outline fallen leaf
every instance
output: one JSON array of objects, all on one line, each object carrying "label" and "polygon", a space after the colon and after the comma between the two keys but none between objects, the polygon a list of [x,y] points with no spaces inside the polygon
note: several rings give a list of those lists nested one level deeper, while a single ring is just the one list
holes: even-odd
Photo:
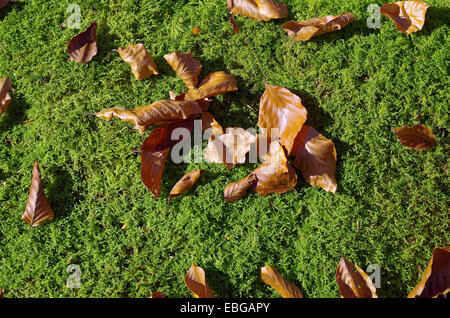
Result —
[{"label": "fallen leaf", "polygon": [[422,1],[398,1],[400,2],[389,3],[385,3],[380,9],[380,13],[392,20],[395,23],[398,30],[406,34],[409,34],[421,30],[425,22],[425,18],[426,12],[429,7],[429,5]]},{"label": "fallen leaf", "polygon": [[188,288],[189,288],[196,298],[214,298],[214,295],[207,282],[204,270],[200,267],[193,264],[191,268],[187,272],[185,278],[185,282]]},{"label": "fallen leaf", "polygon": [[439,295],[447,295],[450,291],[450,246],[445,247],[439,247],[434,249],[433,252],[432,257],[427,267],[424,272],[421,280],[411,292],[409,293],[408,298],[433,298]]},{"label": "fallen leaf", "polygon": [[362,269],[346,260],[343,256],[338,265],[335,277],[338,285],[340,294],[344,298],[377,298],[375,286],[372,284],[371,280],[366,273],[363,272]]},{"label": "fallen leaf", "polygon": [[350,23],[356,19],[356,15],[349,13],[344,13],[337,16],[326,16],[319,18],[315,18],[300,22],[299,23],[292,20],[284,24],[282,27],[293,40],[298,41],[307,41],[313,37],[323,34],[335,31],[340,30]]},{"label": "fallen leaf", "polygon": [[265,266],[261,268],[261,277],[262,281],[268,284],[282,295],[283,298],[303,298],[302,293],[296,285],[285,280],[274,267],[270,266]]},{"label": "fallen leaf", "polygon": [[166,293],[162,292],[155,291],[150,298],[167,298],[167,297]]},{"label": "fallen leaf", "polygon": [[434,135],[431,130],[427,127],[423,125],[417,125],[412,127],[406,126],[392,128],[397,137],[398,141],[404,146],[409,148],[413,150],[427,150],[437,145],[438,143]]},{"label": "fallen leaf", "polygon": [[219,136],[223,134],[223,129],[220,125],[214,118],[212,114],[208,112],[204,112],[201,114],[202,126],[202,131],[205,132],[205,135],[209,134],[209,136]]},{"label": "fallen leaf", "polygon": [[4,7],[10,3],[10,2],[14,2],[11,0],[0,0],[0,9]]},{"label": "fallen leaf", "polygon": [[201,169],[199,169],[185,174],[175,185],[172,189],[169,196],[169,201],[174,197],[176,197],[182,194],[196,184],[200,176],[200,175],[205,173],[205,171]]},{"label": "fallen leaf", "polygon": [[[4,298],[4,289],[0,289],[0,298]],[[1,2],[0,4],[0,9],[1,7]]]},{"label": "fallen leaf", "polygon": [[235,35],[239,33],[240,29],[240,27],[236,22],[232,16],[229,21],[231,24],[233,28],[233,31]]},{"label": "fallen leaf", "polygon": [[234,76],[221,71],[218,72],[215,72],[207,76],[201,83],[198,89],[189,89],[185,95],[185,100],[202,100],[206,98],[215,96],[238,90],[236,78]]},{"label": "fallen leaf", "polygon": [[336,178],[336,167],[337,155],[334,143],[319,133],[312,127],[304,125],[298,134],[294,142],[292,153],[295,157],[294,166],[301,171],[303,177],[310,185],[320,187],[330,192],[335,193],[337,187]]},{"label": "fallen leaf", "polygon": [[[301,129],[307,118],[307,111],[303,106],[299,97],[283,87],[275,86],[266,83],[265,85],[266,89],[260,100],[259,118],[258,125],[261,129],[266,129],[265,135],[272,138],[280,136],[280,143],[284,146],[289,154],[292,148],[294,140],[298,133]],[[277,136],[274,136],[274,130]]]},{"label": "fallen leaf", "polygon": [[52,220],[54,217],[54,213],[50,206],[50,205],[44,191],[41,181],[41,176],[39,167],[38,162],[34,162],[31,183],[28,200],[26,205],[25,210],[22,216],[22,220],[34,227],[39,225],[48,220]]},{"label": "fallen leaf", "polygon": [[116,117],[120,119],[134,124],[136,129],[138,129],[142,135],[148,127],[174,121],[196,117],[200,115],[203,111],[202,106],[196,101],[184,101],[162,100],[152,103],[154,104],[139,107],[127,110],[117,107],[104,110],[96,114],[97,117],[105,119],[109,121],[114,117]]},{"label": "fallen leaf", "polygon": [[151,192],[157,200],[160,196],[162,175],[167,158],[170,151],[173,146],[182,140],[182,136],[177,140],[172,140],[172,132],[178,128],[185,128],[192,131],[194,125],[193,120],[185,120],[162,125],[152,130],[149,136],[145,139],[141,148],[141,178],[144,184]]},{"label": "fallen leaf", "polygon": [[87,63],[91,61],[93,57],[97,54],[97,43],[96,41],[97,23],[93,22],[85,31],[79,34],[69,41],[67,48],[67,52],[72,60],[81,63]]},{"label": "fallen leaf", "polygon": [[123,47],[119,48],[118,51],[120,55],[125,62],[129,64],[136,79],[141,80],[150,76],[159,74],[157,67],[152,57],[145,48],[144,44],[139,43],[135,45],[131,45],[125,48]]},{"label": "fallen leaf", "polygon": [[198,77],[202,70],[202,66],[200,62],[192,56],[192,53],[182,54],[178,52],[172,52],[174,53],[164,55],[164,58],[167,62],[182,80],[188,87],[188,88],[192,89],[196,87],[198,83]]},{"label": "fallen leaf", "polygon": [[227,6],[230,12],[235,15],[239,15],[247,17],[257,21],[267,21],[273,19],[279,19],[284,18],[288,16],[288,11],[287,7],[284,3],[271,0],[227,0]]},{"label": "fallen leaf", "polygon": [[14,91],[14,90],[11,84],[9,77],[5,77],[1,79],[0,80],[0,116],[5,111],[8,105],[12,99],[9,93],[10,91]]},{"label": "fallen leaf", "polygon": [[246,177],[236,182],[231,183],[227,185],[224,191],[224,200],[228,202],[233,202],[239,200],[246,195],[248,189],[252,187],[257,181],[256,175],[253,172]]}]

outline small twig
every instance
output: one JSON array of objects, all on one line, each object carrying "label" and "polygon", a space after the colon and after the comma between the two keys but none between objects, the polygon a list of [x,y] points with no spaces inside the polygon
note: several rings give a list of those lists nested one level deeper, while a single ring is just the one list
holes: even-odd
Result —
[{"label": "small twig", "polygon": [[92,116],[96,116],[96,114],[94,113],[85,112],[82,114]]},{"label": "small twig", "polygon": [[269,197],[269,203],[278,211],[280,211],[279,208],[276,207],[273,203]]}]

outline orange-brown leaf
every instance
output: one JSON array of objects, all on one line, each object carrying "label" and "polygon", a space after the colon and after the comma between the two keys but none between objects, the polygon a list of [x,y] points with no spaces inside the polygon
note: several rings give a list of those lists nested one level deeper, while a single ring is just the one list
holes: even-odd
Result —
[{"label": "orange-brown leaf", "polygon": [[279,19],[284,18],[288,16],[288,11],[287,7],[284,3],[271,0],[227,0],[227,6],[230,12],[235,15],[239,15],[247,17],[257,21],[267,21],[271,19]]},{"label": "orange-brown leaf", "polygon": [[425,22],[425,18],[426,12],[429,7],[429,5],[422,1],[398,1],[400,2],[389,3],[385,3],[380,9],[380,13],[392,20],[395,23],[398,30],[406,34],[409,34],[421,30]]},{"label": "orange-brown leaf", "polygon": [[262,281],[268,284],[273,288],[279,292],[284,298],[303,298],[302,294],[300,290],[296,285],[285,280],[274,267],[270,266],[265,266],[261,268],[261,277]]},{"label": "orange-brown leaf", "polygon": [[413,150],[427,150],[437,145],[438,143],[434,135],[431,130],[427,127],[423,125],[417,125],[412,127],[405,126],[393,128],[394,133],[395,133],[399,142],[403,145]]},{"label": "orange-brown leaf", "polygon": [[97,43],[96,41],[97,23],[93,22],[85,31],[72,38],[68,44],[67,48],[67,52],[72,60],[81,63],[87,63],[91,61],[93,57],[97,54]]},{"label": "orange-brown leaf", "polygon": [[200,175],[205,173],[205,171],[201,169],[199,169],[185,174],[175,185],[171,191],[169,196],[169,200],[174,197],[178,196],[182,194],[190,188],[194,186],[197,182],[200,176]]},{"label": "orange-brown leaf", "polygon": [[152,57],[145,48],[144,44],[139,43],[135,45],[131,45],[125,48],[123,47],[119,48],[118,51],[120,55],[125,62],[129,64],[136,79],[141,80],[150,76],[159,74],[157,67]]},{"label": "orange-brown leaf", "polygon": [[266,89],[260,100],[259,118],[258,125],[261,128],[265,128],[267,136],[273,137],[274,132],[272,130],[276,130],[280,138],[280,142],[286,149],[289,155],[292,148],[294,140],[298,133],[301,129],[307,118],[307,111],[303,106],[299,97],[291,92],[287,89],[282,87],[265,84]]},{"label": "orange-brown leaf", "polygon": [[337,155],[335,146],[332,140],[328,139],[319,133],[312,127],[304,125],[295,140],[292,153],[295,157],[294,166],[299,169],[306,181],[313,186],[321,187],[327,191],[335,193],[337,187],[336,178],[336,167]]},{"label": "orange-brown leaf", "polygon": [[50,206],[50,205],[44,191],[41,181],[41,176],[39,167],[38,162],[34,162],[31,183],[28,200],[22,218],[24,221],[32,226],[37,226],[41,224],[47,220],[52,220],[54,217],[54,213]]},{"label": "orange-brown leaf", "polygon": [[251,174],[244,178],[236,182],[235,182],[228,184],[224,190],[224,200],[228,202],[233,202],[239,200],[246,195],[248,189],[253,186],[257,181],[256,175],[252,172]]},{"label": "orange-brown leaf", "polygon": [[231,17],[229,21],[231,24],[233,28],[233,31],[235,35],[239,33],[240,29],[240,27],[236,22],[234,19],[234,18]]},{"label": "orange-brown leaf", "polygon": [[215,96],[238,90],[237,82],[234,76],[221,71],[215,72],[207,76],[201,83],[199,89],[189,89],[185,96],[185,100],[202,100],[206,98]]},{"label": "orange-brown leaf", "polygon": [[167,298],[167,297],[166,293],[162,292],[155,291],[150,298]]},{"label": "orange-brown leaf", "polygon": [[436,297],[439,295],[445,295],[450,292],[450,246],[445,247],[439,247],[434,249],[433,252],[432,257],[427,267],[424,272],[421,280],[411,292],[408,296],[408,298],[429,298]]},{"label": "orange-brown leaf", "polygon": [[199,103],[195,101],[184,101],[162,100],[152,103],[154,104],[139,107],[127,110],[117,107],[104,110],[96,114],[97,117],[110,120],[114,117],[116,117],[120,119],[134,124],[136,129],[138,129],[142,135],[148,127],[174,121],[197,117],[202,113],[203,109]]},{"label": "orange-brown leaf", "polygon": [[376,290],[372,283],[370,279],[360,268],[356,266],[357,271],[355,271],[355,265],[346,260],[343,256],[338,265],[335,277],[338,285],[340,293],[343,298],[378,298],[374,291]]},{"label": "orange-brown leaf", "polygon": [[282,27],[288,34],[290,37],[296,41],[307,41],[313,37],[323,34],[335,31],[340,30],[350,23],[356,19],[356,15],[349,13],[344,13],[337,16],[326,16],[319,18],[315,18],[300,22],[299,23],[292,20],[284,24]]},{"label": "orange-brown leaf", "polygon": [[212,114],[208,112],[204,112],[201,114],[202,126],[202,131],[205,132],[205,135],[209,133],[209,135],[214,136],[219,136],[223,134],[223,129],[220,125],[214,118]]},{"label": "orange-brown leaf", "polygon": [[9,77],[5,77],[1,79],[0,80],[0,116],[5,111],[12,98],[11,97],[9,93],[10,91],[14,91],[14,90],[11,84]]},{"label": "orange-brown leaf", "polygon": [[180,52],[172,52],[174,53],[164,55],[164,58],[167,62],[172,68],[188,87],[190,90],[196,87],[198,83],[198,77],[202,69],[202,66],[200,62],[192,56],[192,53],[181,54]]},{"label": "orange-brown leaf", "polygon": [[193,265],[187,272],[185,278],[185,282],[188,288],[189,288],[196,298],[214,298],[214,295],[207,282],[204,270],[198,266]]}]

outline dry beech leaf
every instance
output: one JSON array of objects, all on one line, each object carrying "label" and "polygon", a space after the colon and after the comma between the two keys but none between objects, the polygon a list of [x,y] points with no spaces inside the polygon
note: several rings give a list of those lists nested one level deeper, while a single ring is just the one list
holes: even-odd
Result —
[{"label": "dry beech leaf", "polygon": [[425,22],[425,18],[426,12],[429,7],[429,5],[422,1],[402,1],[398,2],[390,3],[385,3],[380,9],[380,13],[394,21],[398,30],[406,34],[409,34],[421,30]]},{"label": "dry beech leaf", "polygon": [[234,19],[234,18],[231,17],[229,21],[231,24],[233,28],[233,31],[235,35],[239,33],[240,29],[240,27],[236,22]]},{"label": "dry beech leaf", "polygon": [[201,169],[199,169],[185,174],[175,185],[172,189],[169,196],[169,201],[174,197],[179,196],[192,187],[196,184],[200,176],[200,175],[205,173],[205,171]]},{"label": "dry beech leaf", "polygon": [[244,178],[236,182],[231,183],[227,185],[224,191],[224,200],[228,202],[233,202],[239,200],[246,195],[248,189],[254,186],[254,185],[257,181],[256,175],[252,173],[251,174]]},{"label": "dry beech leaf", "polygon": [[9,93],[10,91],[14,91],[14,90],[11,84],[9,77],[5,77],[1,79],[0,80],[0,116],[5,111],[8,105],[12,99]]},{"label": "dry beech leaf", "polygon": [[236,164],[241,164],[246,162],[246,155],[250,150],[251,145],[257,141],[256,136],[247,131],[242,128],[227,128],[226,133],[218,136],[211,136],[205,151],[204,157],[207,162],[214,163],[221,163],[226,164],[227,168],[231,168]]},{"label": "dry beech leaf", "polygon": [[150,298],[167,298],[167,297],[166,293],[162,292],[161,292],[155,291],[157,292],[154,292]]},{"label": "dry beech leaf", "polygon": [[[342,257],[338,265],[335,277],[338,285],[340,294],[344,298],[377,298],[377,295],[375,293],[376,289],[367,274],[363,272],[361,268],[351,263]],[[356,266],[357,271],[355,271],[355,266]]]},{"label": "dry beech leaf", "polygon": [[190,90],[196,87],[198,83],[198,77],[202,70],[202,66],[200,62],[192,56],[192,53],[182,54],[178,52],[172,52],[174,53],[164,55],[164,58],[167,62],[182,80],[188,87]]},{"label": "dry beech leaf", "polygon": [[423,125],[418,125],[411,127],[405,126],[393,128],[394,133],[395,133],[399,142],[404,146],[409,148],[413,150],[427,150],[437,145],[438,143],[434,135],[431,130],[427,127]]},{"label": "dry beech leaf", "polygon": [[54,213],[50,206],[50,205],[44,191],[41,181],[41,176],[39,167],[38,162],[34,162],[31,184],[28,200],[22,218],[24,221],[32,226],[37,226],[41,224],[47,220],[52,220],[54,217]]},{"label": "dry beech leaf", "polygon": [[439,295],[445,295],[450,292],[450,246],[445,247],[439,247],[434,249],[433,252],[432,257],[427,267],[424,272],[421,280],[411,292],[408,296],[408,298],[433,298]]},{"label": "dry beech leaf", "polygon": [[261,128],[265,128],[267,136],[273,138],[279,136],[273,136],[273,130],[274,128],[279,135],[281,144],[284,146],[289,154],[292,148],[294,140],[298,133],[301,129],[307,118],[307,111],[303,106],[299,97],[291,92],[287,89],[282,87],[265,84],[266,89],[260,100],[259,118],[258,125]]},{"label": "dry beech leaf", "polygon": [[185,278],[185,282],[188,288],[189,288],[196,298],[214,298],[214,295],[207,282],[204,270],[200,267],[193,264],[191,268],[187,272]]},{"label": "dry beech leaf", "polygon": [[202,126],[202,131],[207,132],[205,131],[209,132],[210,137],[211,136],[219,136],[223,134],[223,129],[220,125],[214,118],[212,114],[208,112],[204,112],[201,114]]},{"label": "dry beech leaf", "polygon": [[273,19],[279,19],[284,18],[288,16],[288,11],[287,7],[284,3],[271,0],[227,0],[227,6],[230,12],[235,15],[239,15],[247,17],[257,21],[267,21]]},{"label": "dry beech leaf", "polygon": [[303,177],[310,185],[320,187],[329,192],[335,193],[337,188],[336,177],[336,167],[337,155],[334,143],[319,133],[312,127],[304,125],[295,140],[292,153],[295,157],[294,166],[301,171]]},{"label": "dry beech leaf", "polygon": [[144,184],[151,192],[156,199],[160,197],[162,175],[167,158],[172,147],[183,139],[181,136],[179,140],[172,140],[171,136],[173,131],[177,128],[185,128],[192,131],[194,125],[193,120],[185,120],[162,125],[152,130],[149,136],[145,139],[141,148],[141,178]]},{"label": "dry beech leaf", "polygon": [[149,105],[126,110],[122,108],[113,108],[102,111],[96,114],[97,117],[110,120],[114,117],[116,117],[120,119],[134,124],[136,129],[138,129],[142,135],[148,127],[174,121],[196,117],[202,113],[203,109],[199,102],[195,101],[184,101],[162,100]]},{"label": "dry beech leaf", "polygon": [[97,23],[93,22],[85,31],[79,34],[69,41],[67,48],[67,52],[72,60],[81,63],[87,63],[91,61],[93,57],[97,54],[97,43],[96,41]]},{"label": "dry beech leaf", "polygon": [[350,23],[356,19],[356,15],[349,13],[344,13],[337,16],[326,16],[319,18],[315,18],[304,21],[298,23],[292,20],[284,24],[282,27],[294,41],[307,41],[313,37],[323,34],[335,31],[340,30]]},{"label": "dry beech leaf", "polygon": [[[4,298],[4,289],[0,289],[0,298]],[[0,3],[0,9],[1,7],[1,1]]]},{"label": "dry beech leaf", "polygon": [[18,0],[0,0],[0,9],[4,7],[10,3],[11,2],[15,2]]},{"label": "dry beech leaf", "polygon": [[135,45],[131,45],[127,47],[122,47],[118,49],[119,54],[125,62],[129,64],[136,79],[141,80],[150,76],[159,74],[157,67],[152,57],[145,48],[144,44],[139,43]]},{"label": "dry beech leaf", "polygon": [[282,295],[283,298],[303,298],[302,293],[296,285],[285,280],[274,267],[270,266],[265,266],[261,268],[261,277],[262,281],[268,284]]},{"label": "dry beech leaf", "polygon": [[222,71],[218,71],[211,74],[206,77],[201,83],[198,89],[189,89],[185,96],[185,100],[202,100],[206,98],[215,96],[238,90],[237,82],[234,76],[226,73]]}]

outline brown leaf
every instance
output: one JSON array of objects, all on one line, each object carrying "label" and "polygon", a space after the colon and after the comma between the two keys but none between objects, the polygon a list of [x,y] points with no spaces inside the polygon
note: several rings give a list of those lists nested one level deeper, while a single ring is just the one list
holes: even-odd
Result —
[{"label": "brown leaf", "polygon": [[227,128],[226,133],[218,136],[211,136],[205,151],[204,157],[207,162],[216,163],[221,163],[226,164],[227,168],[231,169],[236,164],[241,164],[246,162],[246,155],[250,150],[251,145],[256,142],[256,136],[255,136],[242,128]]},{"label": "brown leaf", "polygon": [[319,18],[315,18],[300,22],[299,23],[292,20],[284,24],[282,27],[294,41],[307,41],[313,37],[323,34],[335,31],[340,30],[350,23],[356,19],[356,15],[349,13],[344,13],[337,16],[326,16]]},{"label": "brown leaf", "polygon": [[253,186],[257,181],[256,175],[252,172],[251,174],[244,178],[236,182],[231,183],[227,185],[224,191],[224,200],[228,202],[233,202],[239,200],[246,195],[248,189]]},{"label": "brown leaf", "polygon": [[192,89],[196,87],[198,83],[198,77],[202,70],[202,66],[200,62],[192,56],[192,53],[182,54],[178,52],[172,52],[174,53],[164,55],[164,58],[167,62],[172,68],[188,87],[188,88]]},{"label": "brown leaf", "polygon": [[9,77],[5,77],[1,79],[0,80],[0,116],[5,111],[8,105],[12,99],[9,93],[10,91],[14,91],[14,90],[11,84]]},{"label": "brown leaf", "polygon": [[13,0],[0,0],[0,9],[6,6],[7,5],[11,2],[13,2]]},{"label": "brown leaf", "polygon": [[186,128],[192,132],[193,126],[193,120],[185,120],[162,125],[152,130],[149,136],[145,139],[141,148],[141,178],[146,187],[150,190],[155,198],[158,199],[160,195],[161,187],[160,185],[165,164],[170,151],[173,146],[182,140],[182,137],[178,140],[172,140],[171,136],[173,131],[177,128]]},{"label": "brown leaf", "polygon": [[423,125],[417,125],[412,127],[406,126],[392,128],[397,137],[398,141],[404,146],[409,148],[413,150],[427,150],[437,145],[438,143],[434,135],[431,130],[427,127]]},{"label": "brown leaf", "polygon": [[204,112],[201,114],[202,126],[202,131],[204,132],[208,132],[212,136],[219,136],[223,134],[223,129],[214,118],[212,114],[208,112]]},{"label": "brown leaf", "polygon": [[270,266],[265,266],[261,268],[261,277],[262,281],[268,284],[282,295],[283,298],[303,298],[302,293],[296,285],[285,280],[274,267]]},{"label": "brown leaf", "polygon": [[233,28],[233,31],[235,35],[239,33],[240,29],[240,27],[236,22],[234,19],[234,18],[231,17],[229,21],[231,24]]},{"label": "brown leaf", "polygon": [[139,43],[135,45],[131,45],[125,48],[123,47],[119,48],[118,51],[123,60],[130,65],[131,69],[137,80],[141,80],[150,76],[159,74],[156,64],[154,62],[152,57],[145,48],[144,44]]},{"label": "brown leaf", "polygon": [[41,183],[41,176],[39,167],[38,162],[34,162],[34,164],[28,200],[22,218],[24,221],[34,227],[39,225],[48,220],[52,220],[54,217],[54,213],[50,206]]},{"label": "brown leaf", "polygon": [[288,11],[287,7],[284,3],[271,0],[227,0],[227,6],[230,12],[235,15],[239,15],[247,17],[257,21],[267,21],[271,19],[279,19],[284,18],[288,16]]},{"label": "brown leaf", "polygon": [[[4,289],[0,289],[0,298],[4,298]],[[0,4],[0,9],[1,7],[1,2]]]},{"label": "brown leaf", "polygon": [[204,270],[200,267],[193,264],[191,268],[187,272],[185,278],[185,282],[188,288],[189,288],[196,298],[215,298],[212,291],[207,283]]},{"label": "brown leaf", "polygon": [[96,114],[97,117],[105,119],[109,121],[114,117],[116,117],[120,119],[134,124],[136,129],[138,129],[142,135],[148,127],[174,121],[197,117],[202,113],[203,109],[199,102],[195,101],[184,101],[162,100],[153,103],[153,104],[126,110],[122,108],[111,108],[100,112]]},{"label": "brown leaf", "polygon": [[[292,148],[294,140],[298,133],[301,129],[307,118],[307,111],[303,106],[299,97],[291,92],[287,89],[282,87],[265,84],[266,89],[260,100],[259,118],[258,127],[267,129],[266,134],[272,138],[280,136],[280,143],[284,146],[289,154]],[[273,129],[279,136],[271,136],[274,134]]]},{"label": "brown leaf", "polygon": [[439,247],[434,249],[433,252],[432,257],[427,267],[424,272],[421,280],[411,292],[408,296],[408,298],[429,298],[436,297],[439,295],[445,295],[450,292],[450,246],[445,247]]},{"label": "brown leaf", "polygon": [[79,34],[69,41],[67,48],[67,52],[72,60],[81,63],[87,63],[91,61],[93,57],[97,54],[97,43],[96,41],[97,23],[93,22],[85,31]]},{"label": "brown leaf", "polygon": [[[368,275],[363,272],[362,269],[355,265],[349,262],[342,256],[338,265],[335,277],[338,285],[340,294],[344,298],[377,298],[377,295],[375,294],[376,288],[372,283]],[[355,266],[356,266],[357,271],[355,271]]]},{"label": "brown leaf", "polygon": [[185,100],[201,100],[206,98],[215,96],[237,90],[237,82],[234,76],[221,71],[215,72],[207,76],[201,83],[199,89],[189,89],[185,96]]},{"label": "brown leaf", "polygon": [[162,292],[155,291],[150,298],[167,298],[167,297],[166,293]]},{"label": "brown leaf", "polygon": [[319,133],[312,127],[304,125],[298,134],[294,142],[292,153],[295,157],[294,166],[299,169],[306,181],[313,186],[318,186],[330,192],[335,193],[337,187],[336,178],[336,166],[337,156],[334,143]]},{"label": "brown leaf", "polygon": [[169,197],[169,201],[174,197],[178,196],[182,194],[187,190],[194,186],[197,182],[200,176],[200,175],[205,173],[205,171],[201,169],[199,169],[185,174],[175,185],[171,191]]},{"label": "brown leaf", "polygon": [[421,30],[425,22],[425,17],[427,9],[429,5],[422,1],[402,1],[398,2],[390,3],[385,3],[380,9],[380,13],[389,18],[395,23],[398,30],[406,34],[409,34]]}]

